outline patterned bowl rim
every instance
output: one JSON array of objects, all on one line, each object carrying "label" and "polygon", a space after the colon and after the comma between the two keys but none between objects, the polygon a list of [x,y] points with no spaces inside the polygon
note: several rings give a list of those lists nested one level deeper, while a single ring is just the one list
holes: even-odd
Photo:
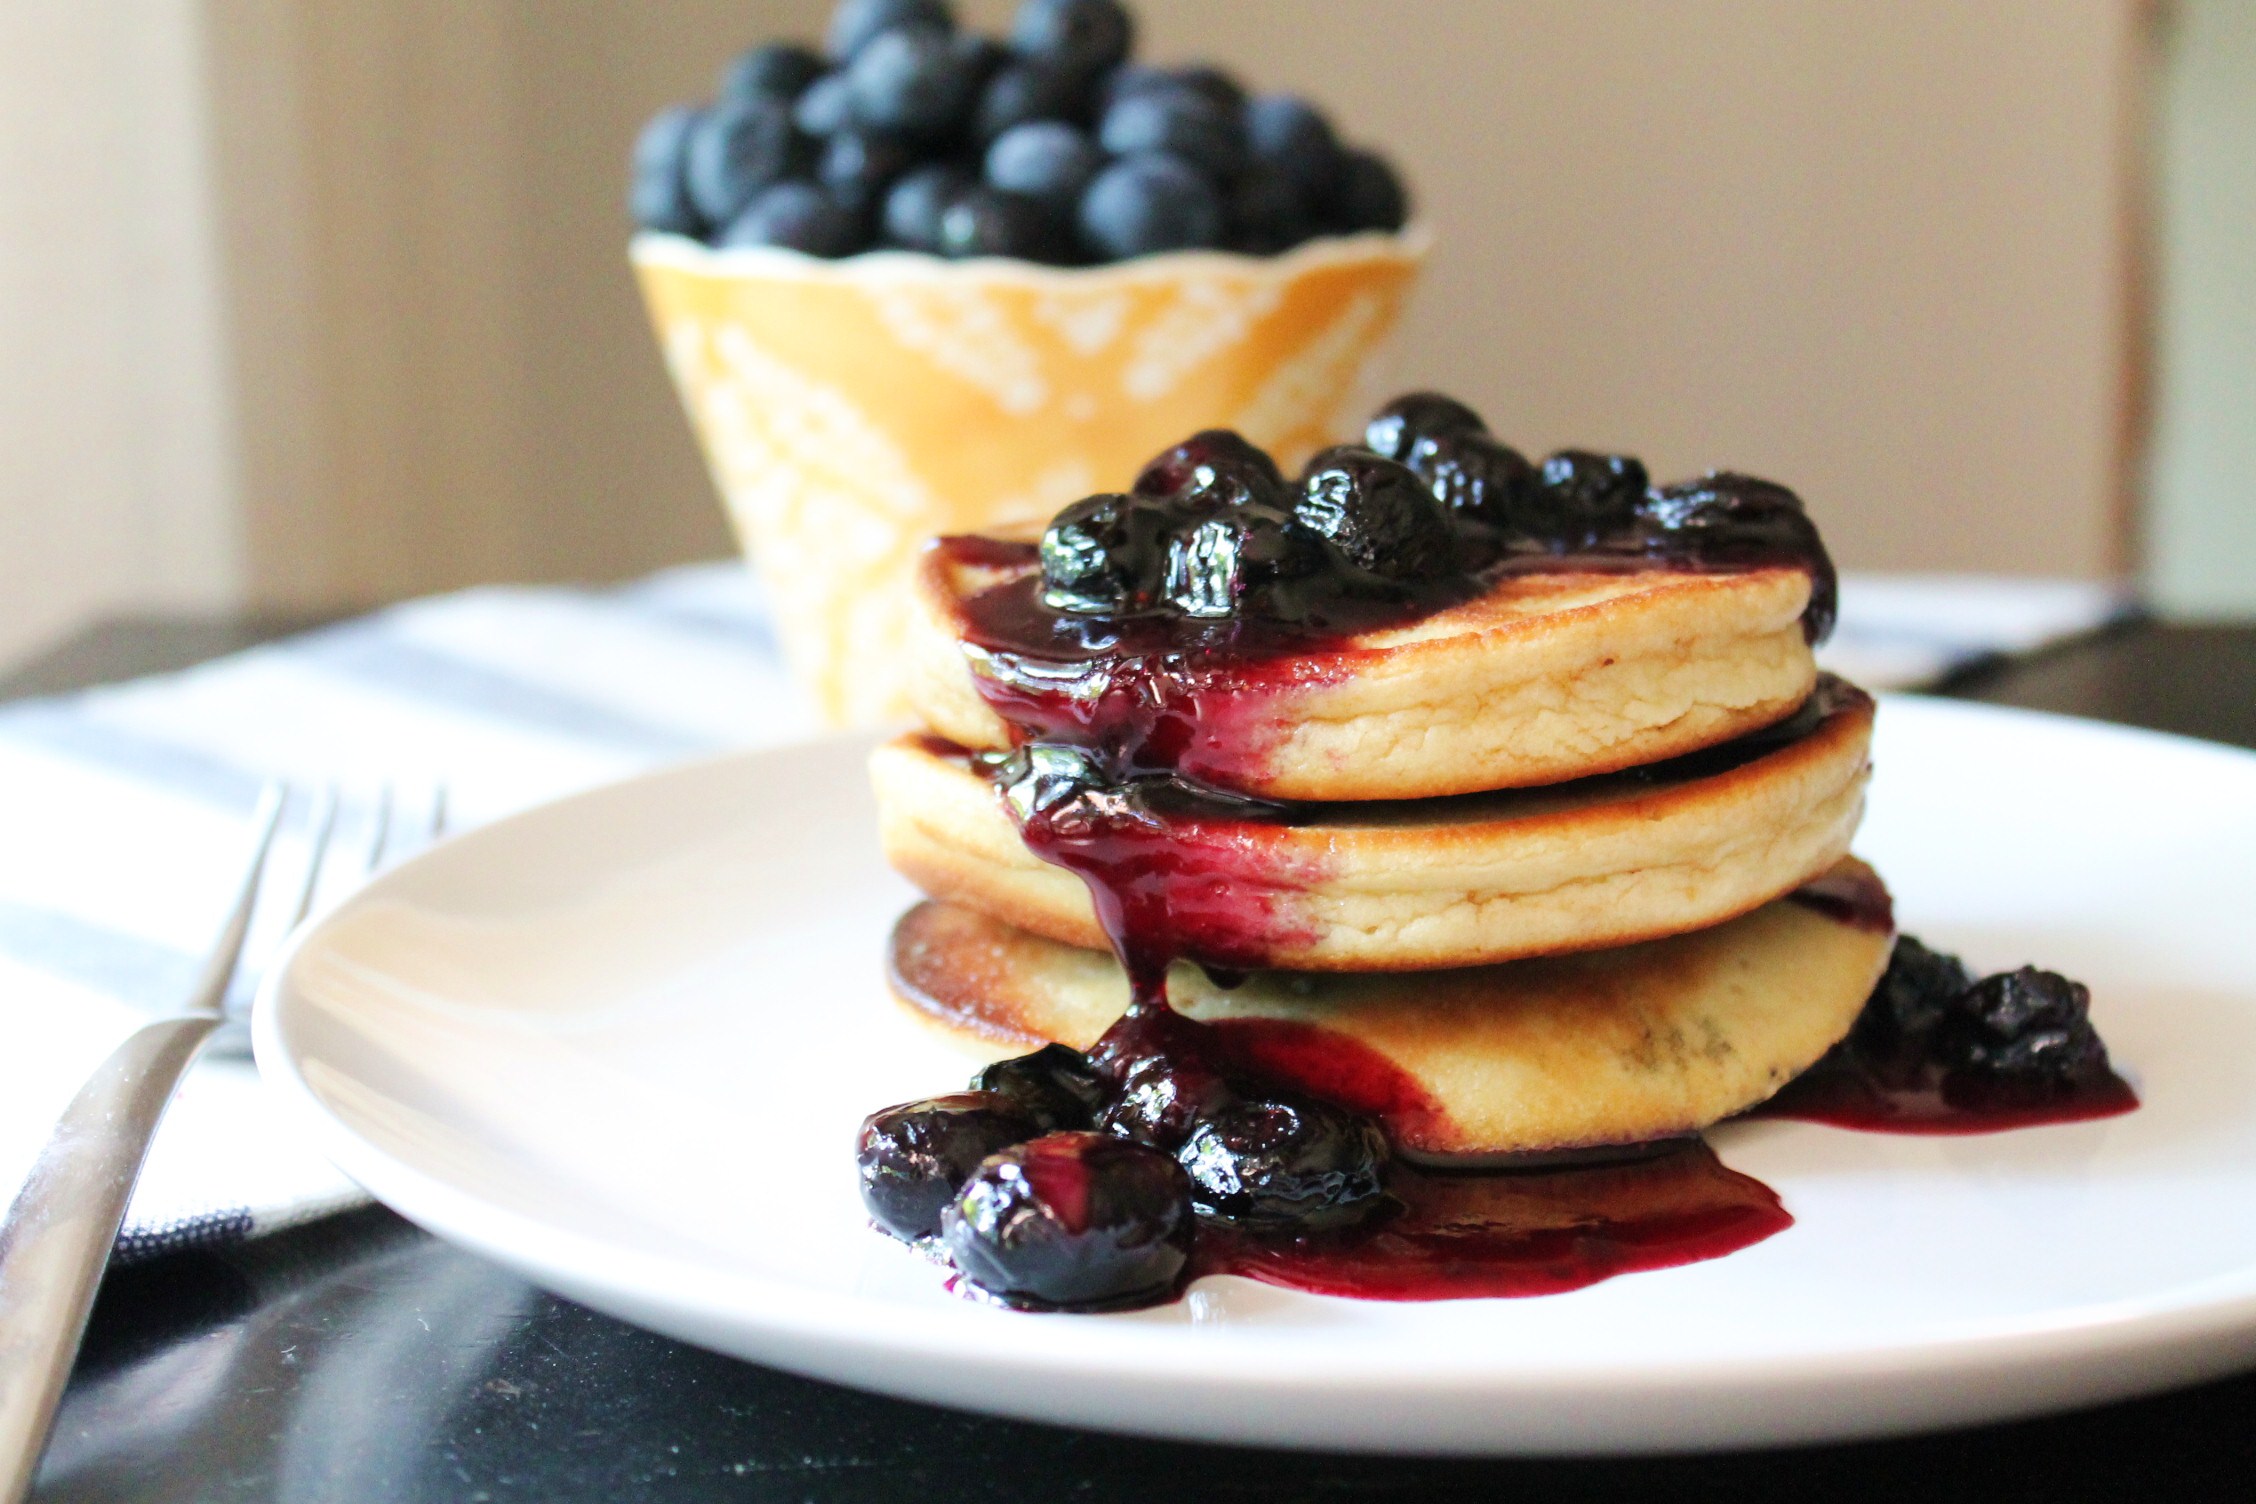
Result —
[{"label": "patterned bowl rim", "polygon": [[629,259],[638,268],[669,268],[708,278],[751,281],[992,283],[1061,284],[1082,288],[1262,269],[1283,280],[1320,267],[1394,261],[1416,263],[1425,259],[1434,237],[1421,221],[1400,231],[1319,237],[1274,257],[1213,250],[1169,252],[1091,267],[1056,267],[1008,258],[990,257],[951,261],[920,252],[884,248],[833,261],[775,247],[714,248],[685,235],[641,230],[630,240]]}]

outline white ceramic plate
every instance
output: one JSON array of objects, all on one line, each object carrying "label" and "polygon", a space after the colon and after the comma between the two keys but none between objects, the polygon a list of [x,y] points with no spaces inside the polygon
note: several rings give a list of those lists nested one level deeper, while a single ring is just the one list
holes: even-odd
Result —
[{"label": "white ceramic plate", "polygon": [[1860,848],[1893,883],[1904,925],[1990,969],[2036,960],[2090,981],[2104,1032],[2147,1105],[2123,1119],[1974,1138],[1891,1138],[1781,1121],[1730,1125],[1713,1136],[1725,1160],[1779,1189],[1797,1225],[1733,1257],[1537,1299],[1390,1305],[1313,1297],[1218,1277],[1167,1309],[1110,1317],[1027,1316],[980,1308],[944,1293],[940,1270],[866,1229],[850,1172],[850,1136],[868,1110],[959,1085],[967,1063],[896,1015],[881,986],[880,944],[912,892],[879,862],[857,741],[733,757],[605,789],[472,833],[398,869],[306,934],[270,983],[255,1025],[259,1060],[343,1169],[410,1218],[589,1305],[707,1347],[851,1385],[997,1413],[1167,1435],[1328,1448],[1492,1452],[1682,1449],[1857,1436],[1989,1419],[2151,1390],[2256,1362],[2256,829],[2256,757],[2210,745],[1995,709],[1897,699],[1883,709],[1870,818]]}]

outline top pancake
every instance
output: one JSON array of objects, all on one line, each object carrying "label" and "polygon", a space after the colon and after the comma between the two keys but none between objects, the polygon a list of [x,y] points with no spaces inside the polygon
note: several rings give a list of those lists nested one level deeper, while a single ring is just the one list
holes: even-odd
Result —
[{"label": "top pancake", "polygon": [[[1199,769],[1202,780],[1262,797],[1302,801],[1414,799],[1550,784],[1640,766],[1716,745],[1782,720],[1808,698],[1817,672],[1800,623],[1812,590],[1808,573],[1789,567],[1706,573],[1657,568],[1624,573],[1532,573],[1505,577],[1476,599],[1424,618],[1303,653],[1230,714],[1229,766]],[[966,641],[962,602],[1025,571],[965,561],[935,549],[919,570],[908,674],[909,700],[931,731],[972,750],[1012,746],[1011,730],[981,697],[974,681],[985,652]]]}]

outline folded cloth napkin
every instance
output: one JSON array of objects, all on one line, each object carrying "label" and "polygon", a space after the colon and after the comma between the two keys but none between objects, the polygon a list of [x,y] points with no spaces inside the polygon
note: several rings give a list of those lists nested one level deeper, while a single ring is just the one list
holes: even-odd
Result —
[{"label": "folded cloth napkin", "polygon": [[[11,1196],[72,1092],[115,1043],[152,1012],[172,1006],[191,982],[243,861],[246,817],[269,776],[359,790],[445,786],[455,829],[675,760],[723,748],[771,745],[810,734],[815,718],[784,675],[755,586],[739,566],[708,564],[615,589],[489,588],[418,601],[179,673],[0,709],[0,1029],[0,1192]],[[364,1194],[303,1144],[240,1053],[214,1052],[197,1066],[167,1118],[132,1202],[117,1252],[123,1259],[257,1235],[363,1202]],[[2109,591],[2057,582],[1850,578],[1829,661],[1875,686],[1918,682],[1990,652],[2020,649],[2101,624],[2120,608]],[[253,933],[253,957],[275,937]]]}]

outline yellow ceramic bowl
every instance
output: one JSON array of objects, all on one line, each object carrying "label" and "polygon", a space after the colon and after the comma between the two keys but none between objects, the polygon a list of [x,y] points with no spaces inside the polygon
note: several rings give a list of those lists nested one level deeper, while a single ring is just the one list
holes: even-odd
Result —
[{"label": "yellow ceramic bowl", "polygon": [[837,724],[874,724],[906,715],[900,680],[911,607],[907,571],[928,538],[949,532],[1026,530],[1086,493],[1123,489],[1149,457],[1202,427],[1235,427],[1291,465],[1351,429],[1425,252],[1418,232],[1320,239],[1276,258],[1185,252],[1079,270],[997,260],[952,263],[887,251],[834,262],[768,249],[714,250],[680,236],[642,234],[631,255],[670,368],[734,524],[769,593],[788,658],[826,715]]}]

